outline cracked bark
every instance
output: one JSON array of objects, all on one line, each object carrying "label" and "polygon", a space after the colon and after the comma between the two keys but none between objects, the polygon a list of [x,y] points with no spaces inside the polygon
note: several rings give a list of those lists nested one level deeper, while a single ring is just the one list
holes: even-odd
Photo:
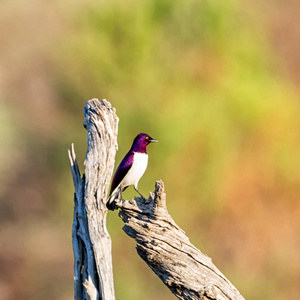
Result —
[{"label": "cracked bark", "polygon": [[85,163],[85,173],[82,177],[77,163],[73,143],[68,153],[75,188],[74,205],[74,215],[72,231],[72,235],[74,258],[74,299],[111,300],[115,300],[113,279],[111,249],[111,240],[106,228],[106,217],[107,213],[106,200],[114,165],[115,155],[117,148],[117,134],[118,118],[114,109],[108,101],[104,100],[100,102],[96,99],[88,100],[83,113],[85,114],[84,126],[87,130],[87,151]]},{"label": "cracked bark", "polygon": [[[84,109],[85,119],[84,125],[87,130],[88,147],[85,164],[85,170],[86,176],[81,177],[77,163],[73,145],[69,151],[69,156],[75,189],[74,205],[74,217],[72,230],[74,259],[74,291],[75,299],[100,299],[111,300],[115,299],[113,284],[111,249],[111,240],[106,228],[106,217],[107,211],[105,203],[112,174],[117,146],[117,133],[118,117],[108,101],[104,100],[100,102],[95,98],[87,102]],[[163,181],[159,180],[155,186],[155,191],[146,199],[138,197],[130,201],[120,200],[115,204],[120,208],[119,215],[124,223],[123,229],[127,235],[135,239],[137,252],[139,255],[178,299],[209,299],[224,300],[233,299],[240,300],[244,299],[237,290],[212,262],[210,258],[192,245],[183,230],[179,228],[168,213],[166,205],[166,198]]]},{"label": "cracked bark", "polygon": [[139,255],[178,299],[214,299],[223,300],[234,299],[239,300],[244,299],[237,290],[230,282],[217,268],[209,257],[204,254],[193,245],[192,245],[182,229],[179,228],[168,213],[166,205],[166,196],[163,182],[160,180],[156,182],[154,193],[150,193],[149,199],[145,199],[138,197],[131,201],[121,200],[116,203],[120,209],[119,214],[124,223],[123,229],[127,235],[135,239],[137,252]]}]

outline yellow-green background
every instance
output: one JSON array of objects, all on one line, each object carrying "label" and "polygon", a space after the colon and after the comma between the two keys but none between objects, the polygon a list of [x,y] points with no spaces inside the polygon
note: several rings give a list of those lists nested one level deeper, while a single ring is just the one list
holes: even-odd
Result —
[{"label": "yellow-green background", "polygon": [[[124,156],[137,132],[147,132],[160,142],[149,147],[149,166],[138,187],[144,195],[153,190],[155,180],[161,179],[165,182],[168,209],[177,224],[186,231],[192,243],[210,256],[218,267],[232,282],[246,299],[300,299],[300,105],[299,101],[300,65],[300,28],[299,17],[300,5],[298,1],[176,0],[104,1],[88,0],[82,1],[2,0],[0,14],[0,249],[0,295],[2,300],[73,299],[73,259],[71,239],[73,204],[73,187],[66,150],[73,141],[82,172],[86,146],[86,132],[82,126],[85,101],[94,97],[109,99],[120,117],[117,162]],[[175,299],[168,290],[136,254],[134,242],[122,230],[122,223],[115,212],[108,215],[108,227],[112,238],[116,299]],[[124,192],[127,200],[136,195],[131,188]]]}]

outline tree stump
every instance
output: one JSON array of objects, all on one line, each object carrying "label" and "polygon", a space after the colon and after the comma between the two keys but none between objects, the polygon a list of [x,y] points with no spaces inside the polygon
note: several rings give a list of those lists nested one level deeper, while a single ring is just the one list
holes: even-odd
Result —
[{"label": "tree stump", "polygon": [[135,239],[137,252],[139,255],[178,299],[228,300],[233,299],[239,300],[244,299],[237,290],[212,262],[211,258],[205,255],[193,245],[192,245],[182,229],[179,228],[168,213],[166,205],[166,196],[163,182],[160,180],[156,182],[155,190],[147,200],[137,196],[134,200],[129,201],[123,200],[117,202],[117,206],[121,208],[119,214],[125,224],[123,228],[126,234]]},{"label": "tree stump", "polygon": [[[76,300],[83,299],[115,300],[113,280],[111,248],[111,240],[106,228],[106,201],[114,164],[115,155],[117,148],[117,134],[118,118],[114,109],[108,101],[104,100],[100,102],[95,98],[87,102],[84,110],[85,118],[84,125],[87,130],[87,138],[88,146],[85,164],[85,175],[81,177],[77,163],[73,144],[69,152],[69,157],[75,190],[74,205],[74,217],[72,230],[74,259],[74,296]],[[123,229],[125,233],[136,240],[136,248],[139,255],[178,299],[228,300],[233,299],[240,300],[244,299],[237,290],[212,262],[212,260],[191,244],[183,230],[179,228],[168,213],[166,205],[166,196],[163,183],[160,179],[155,186],[155,191],[146,199],[138,197],[131,201],[119,200],[115,204],[120,208],[119,215],[124,223]]]},{"label": "tree stump", "polygon": [[96,99],[92,99],[87,102],[84,111],[85,118],[84,122],[84,126],[87,130],[87,142],[88,146],[85,163],[85,175],[80,176],[79,168],[77,163],[73,144],[69,152],[69,157],[75,190],[74,205],[74,217],[72,230],[72,234],[74,258],[74,289],[75,299],[92,299],[115,300],[113,279],[111,245],[111,239],[106,228],[106,217],[107,213],[106,200],[113,170],[117,145],[117,138],[118,118],[114,109],[108,101],[104,100],[100,102]]}]

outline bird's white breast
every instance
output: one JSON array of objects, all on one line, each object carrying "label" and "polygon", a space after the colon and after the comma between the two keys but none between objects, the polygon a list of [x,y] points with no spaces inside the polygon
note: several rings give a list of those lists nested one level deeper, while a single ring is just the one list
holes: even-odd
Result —
[{"label": "bird's white breast", "polygon": [[130,185],[134,185],[137,187],[138,182],[144,173],[147,167],[148,161],[148,154],[135,152],[134,155],[133,162],[132,166],[124,178],[122,182],[122,186],[125,187]]}]

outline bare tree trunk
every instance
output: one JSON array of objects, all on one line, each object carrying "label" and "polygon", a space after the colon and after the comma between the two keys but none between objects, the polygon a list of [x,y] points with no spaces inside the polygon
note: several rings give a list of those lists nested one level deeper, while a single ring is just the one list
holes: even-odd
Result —
[{"label": "bare tree trunk", "polygon": [[87,102],[84,111],[85,116],[84,125],[87,130],[87,140],[88,146],[85,163],[85,174],[81,177],[77,163],[73,145],[69,151],[69,156],[75,189],[74,208],[74,216],[72,232],[74,257],[74,299],[93,299],[115,300],[113,281],[111,249],[111,240],[106,228],[106,217],[107,213],[106,200],[114,165],[115,155],[117,148],[117,138],[118,118],[116,115],[115,110],[108,101],[104,100],[100,102],[96,99],[92,99]]},{"label": "bare tree trunk", "polygon": [[[75,189],[75,200],[73,230],[74,270],[75,274],[74,285],[75,299],[97,299],[114,300],[111,248],[111,241],[106,228],[106,198],[114,164],[114,159],[117,146],[117,131],[118,119],[109,101],[93,99],[88,101],[84,110],[85,116],[84,124],[87,129],[88,148],[85,165],[86,177],[80,175],[74,151],[73,144],[69,152],[69,156]],[[132,201],[120,200],[115,204],[120,208],[119,215],[125,223],[123,229],[128,235],[136,240],[138,254],[158,276],[177,298],[182,299],[226,300],[233,299],[240,300],[244,299],[224,275],[218,270],[209,257],[204,254],[189,242],[188,238],[185,234],[175,223],[167,211],[163,181],[157,181],[154,193],[151,193],[148,199],[137,197]]]},{"label": "bare tree trunk", "polygon": [[237,290],[212,262],[212,260],[191,244],[183,230],[179,228],[168,213],[166,206],[166,196],[163,183],[160,179],[156,184],[154,193],[151,193],[148,199],[137,197],[129,202],[125,200],[120,200],[116,205],[121,208],[119,215],[125,223],[123,230],[131,237],[135,239],[137,244],[136,248],[139,255],[178,299],[228,300],[233,299],[240,300],[244,299]]}]

